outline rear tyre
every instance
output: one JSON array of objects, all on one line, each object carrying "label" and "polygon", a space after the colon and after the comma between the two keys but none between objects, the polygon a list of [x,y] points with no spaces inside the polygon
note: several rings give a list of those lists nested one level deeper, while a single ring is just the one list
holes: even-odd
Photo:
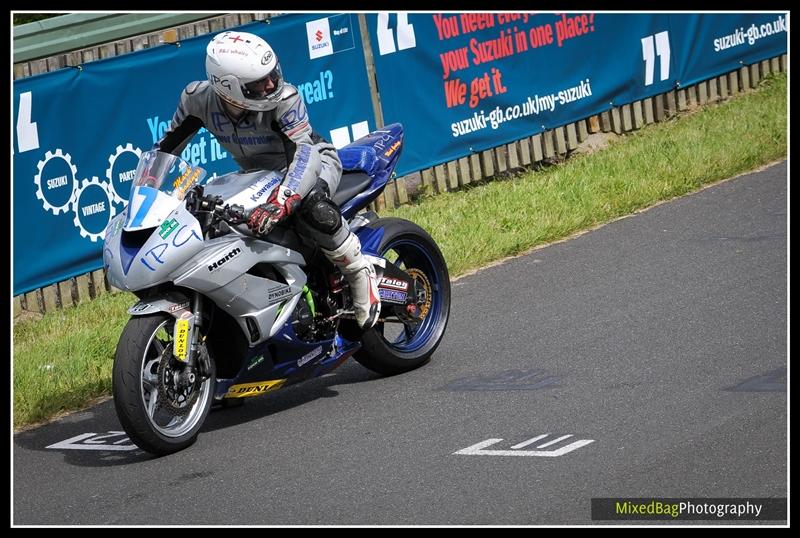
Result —
[{"label": "rear tyre", "polygon": [[426,231],[412,222],[396,218],[383,218],[370,224],[371,228],[384,227],[384,234],[377,253],[411,276],[417,282],[418,296],[418,306],[422,313],[422,319],[415,322],[402,321],[396,318],[391,323],[386,316],[387,302],[383,304],[381,316],[386,321],[378,323],[361,335],[362,348],[353,356],[364,367],[384,375],[392,375],[409,371],[419,367],[428,362],[443,338],[449,317],[451,292],[449,276],[445,260],[435,242]]}]

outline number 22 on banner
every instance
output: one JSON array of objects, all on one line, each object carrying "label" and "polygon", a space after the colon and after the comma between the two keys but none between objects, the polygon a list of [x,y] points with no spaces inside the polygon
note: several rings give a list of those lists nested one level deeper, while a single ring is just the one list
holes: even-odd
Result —
[{"label": "number 22 on banner", "polygon": [[379,55],[384,55],[393,53],[399,50],[403,50],[416,47],[416,42],[413,25],[408,23],[408,14],[404,12],[397,13],[397,49],[395,48],[394,37],[391,29],[389,26],[389,18],[390,14],[387,12],[382,12],[378,14],[377,23],[377,33],[379,49]]},{"label": "number 22 on banner", "polygon": [[645,64],[645,87],[654,83],[655,59],[656,55],[660,57],[660,81],[668,80],[670,67],[670,49],[668,32],[664,31],[653,35],[647,36],[641,39],[643,56]]}]

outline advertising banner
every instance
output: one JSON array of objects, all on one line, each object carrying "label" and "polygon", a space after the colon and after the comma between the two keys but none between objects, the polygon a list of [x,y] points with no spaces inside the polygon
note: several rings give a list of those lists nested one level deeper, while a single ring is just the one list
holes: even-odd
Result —
[{"label": "advertising banner", "polygon": [[[149,150],[167,129],[183,89],[191,81],[205,79],[205,50],[214,33],[173,43],[14,81],[13,88],[13,287],[15,295],[102,267],[102,241],[106,225],[127,203],[132,177],[141,152]],[[236,28],[265,38],[278,55],[286,80],[297,87],[306,104],[313,129],[340,147],[376,128],[358,21],[356,14],[290,14]],[[207,130],[201,129],[181,155],[184,159],[209,171],[210,175],[231,172],[239,167]]]},{"label": "advertising banner", "polygon": [[744,64],[787,52],[786,15],[723,15],[590,13],[381,13],[366,16],[373,48],[384,123],[402,122],[406,129],[405,149],[397,169],[400,176],[551,129],[632,102],[713,77]]}]

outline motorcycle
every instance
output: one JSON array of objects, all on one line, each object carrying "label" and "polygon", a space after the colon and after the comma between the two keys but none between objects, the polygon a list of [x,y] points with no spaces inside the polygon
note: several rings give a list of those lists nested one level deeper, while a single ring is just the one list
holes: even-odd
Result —
[{"label": "motorcycle", "polygon": [[365,208],[384,190],[402,151],[403,129],[398,123],[388,125],[338,150],[344,170],[338,190],[332,197],[361,242],[362,252],[377,270],[382,309],[375,327],[362,332],[355,322],[348,283],[316,246],[294,232],[290,217],[262,239],[253,236],[244,224],[251,210],[264,201],[282,180],[282,172],[236,172],[209,179],[206,171],[174,155],[155,151],[143,152],[134,175],[129,205],[107,225],[102,253],[108,280],[115,287],[133,292],[140,300],[127,311],[131,316],[121,335],[115,352],[112,383],[115,409],[124,430],[137,446],[158,456],[173,453],[194,444],[213,403],[230,404],[329,373],[351,357],[367,368],[384,376],[410,371],[428,362],[443,338],[449,316],[451,291],[447,266],[438,246],[426,231],[408,220],[381,217]]}]

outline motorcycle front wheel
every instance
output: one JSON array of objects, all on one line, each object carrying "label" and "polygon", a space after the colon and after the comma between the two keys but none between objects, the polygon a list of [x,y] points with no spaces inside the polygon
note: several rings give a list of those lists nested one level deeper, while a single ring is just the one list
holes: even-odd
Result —
[{"label": "motorcycle front wheel", "polygon": [[[167,314],[158,313],[150,315],[131,318],[122,333],[116,351],[113,368],[112,387],[115,409],[123,428],[133,442],[142,449],[156,455],[165,455],[179,451],[194,443],[211,407],[215,384],[215,373],[213,357],[209,357],[210,373],[205,379],[196,374],[190,379],[184,371],[184,364],[173,357],[172,352],[175,319]],[[201,353],[206,353],[203,346]]]}]

